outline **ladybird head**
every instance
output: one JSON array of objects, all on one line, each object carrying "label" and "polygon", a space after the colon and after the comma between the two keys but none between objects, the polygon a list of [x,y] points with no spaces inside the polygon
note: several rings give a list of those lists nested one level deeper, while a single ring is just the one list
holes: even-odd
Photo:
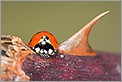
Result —
[{"label": "ladybird head", "polygon": [[49,57],[55,54],[57,50],[58,46],[58,44],[55,37],[50,33],[46,31],[41,31],[37,33],[33,36],[28,44],[32,49],[42,57]]}]

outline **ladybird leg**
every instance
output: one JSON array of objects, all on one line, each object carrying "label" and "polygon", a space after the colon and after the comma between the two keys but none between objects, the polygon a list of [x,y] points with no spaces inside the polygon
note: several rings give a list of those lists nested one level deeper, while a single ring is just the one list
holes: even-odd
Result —
[{"label": "ladybird leg", "polygon": [[49,58],[50,56],[47,54],[43,54],[41,53],[37,55],[39,55],[39,56],[45,59],[45,58]]}]

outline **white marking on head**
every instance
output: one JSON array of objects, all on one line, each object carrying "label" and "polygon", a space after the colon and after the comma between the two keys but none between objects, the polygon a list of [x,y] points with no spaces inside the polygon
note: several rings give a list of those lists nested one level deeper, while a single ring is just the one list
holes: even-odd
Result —
[{"label": "white marking on head", "polygon": [[44,50],[44,53],[47,54],[47,52],[48,51]]},{"label": "white marking on head", "polygon": [[44,45],[47,43],[44,41],[42,41],[41,44]]},{"label": "white marking on head", "polygon": [[55,53],[54,52],[51,54],[49,55],[54,55]]},{"label": "white marking on head", "polygon": [[40,48],[38,47],[34,49],[36,50],[35,51],[38,53],[40,52]]},{"label": "white marking on head", "polygon": [[44,51],[42,48],[40,52],[43,53]]},{"label": "white marking on head", "polygon": [[51,49],[49,49],[48,52],[48,54],[52,54],[53,50]]}]

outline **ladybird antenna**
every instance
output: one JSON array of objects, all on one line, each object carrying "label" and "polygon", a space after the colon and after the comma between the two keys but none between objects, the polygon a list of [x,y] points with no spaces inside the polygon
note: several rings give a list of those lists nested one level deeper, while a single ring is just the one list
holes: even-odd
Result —
[{"label": "ladybird antenna", "polygon": [[95,56],[96,54],[96,52],[92,50],[92,49],[89,44],[88,39],[89,34],[91,30],[91,29],[96,22],[105,15],[109,13],[109,11],[105,11],[107,12],[104,12],[100,14],[93,19],[87,24],[72,36],[68,39],[59,45],[59,52],[63,54],[67,54],[81,56]]}]

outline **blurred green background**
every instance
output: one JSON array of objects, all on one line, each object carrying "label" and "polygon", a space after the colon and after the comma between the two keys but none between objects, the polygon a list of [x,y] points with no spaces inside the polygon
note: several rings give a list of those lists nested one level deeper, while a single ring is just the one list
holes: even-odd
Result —
[{"label": "blurred green background", "polygon": [[96,23],[93,28],[90,34],[89,38],[89,42],[93,49],[97,51],[105,51],[119,53],[121,52],[121,6],[121,2],[119,1],[94,1],[88,2],[90,1],[84,1],[74,2],[76,1],[70,2],[57,2],[51,1],[53,2],[46,1],[48,2],[38,1],[33,2],[31,1],[9,1],[2,1],[1,4],[1,11],[2,29],[2,35],[8,35],[8,34],[17,36],[19,37],[27,44],[31,38],[35,33],[39,31],[44,30],[51,32],[57,39],[59,43],[59,44],[65,40],[67,39],[81,28],[86,24],[92,19],[99,14],[107,10],[108,10],[111,12],[105,16]]}]

